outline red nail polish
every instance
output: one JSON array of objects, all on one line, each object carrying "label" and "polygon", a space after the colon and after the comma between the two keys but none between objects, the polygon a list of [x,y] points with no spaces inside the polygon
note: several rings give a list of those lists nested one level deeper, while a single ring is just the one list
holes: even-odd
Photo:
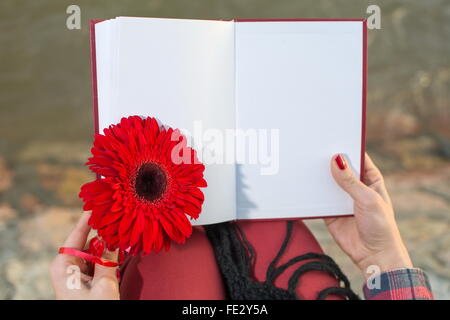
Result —
[{"label": "red nail polish", "polygon": [[344,170],[347,168],[347,165],[345,160],[343,156],[339,155],[335,158],[335,160],[336,162],[339,168],[339,169]]}]

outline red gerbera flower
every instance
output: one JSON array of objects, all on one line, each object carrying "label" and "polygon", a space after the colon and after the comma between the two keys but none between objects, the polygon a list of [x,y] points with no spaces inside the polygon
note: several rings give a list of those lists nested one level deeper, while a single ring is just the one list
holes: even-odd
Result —
[{"label": "red gerbera flower", "polygon": [[104,177],[82,185],[80,195],[85,203],[83,210],[93,210],[88,224],[96,229],[111,251],[117,248],[123,250],[130,249],[130,253],[134,255],[142,252],[160,251],[163,247],[168,251],[171,240],[181,244],[192,234],[192,227],[187,215],[195,219],[199,216],[205,196],[199,188],[207,186],[203,177],[204,165],[199,163],[194,150],[186,145],[186,138],[176,129],[160,127],[154,118],[143,118],[136,116],[127,118],[122,118],[121,122],[104,130],[104,135],[96,134],[92,151],[92,156],[87,163],[92,171]]}]

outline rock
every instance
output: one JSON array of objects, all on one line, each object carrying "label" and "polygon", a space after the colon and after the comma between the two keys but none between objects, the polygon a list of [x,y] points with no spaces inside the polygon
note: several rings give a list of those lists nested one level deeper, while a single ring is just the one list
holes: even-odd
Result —
[{"label": "rock", "polygon": [[7,204],[0,204],[0,222],[6,222],[12,219],[16,218],[17,213],[16,212],[15,210],[11,208],[12,207]]},{"label": "rock", "polygon": [[400,216],[404,214],[406,218],[414,214],[429,215],[438,216],[443,219],[450,220],[448,213],[450,209],[450,165],[437,168],[431,170],[414,172],[402,172],[385,176],[385,182],[394,204],[394,207]]},{"label": "rock", "polygon": [[20,283],[23,277],[26,272],[26,268],[23,263],[16,259],[11,259],[13,260],[8,261],[6,265],[5,272],[6,279],[11,283],[14,284]]},{"label": "rock", "polygon": [[435,253],[435,256],[439,264],[443,266],[446,269],[450,269],[450,252],[448,249],[450,246],[450,244],[448,240],[444,248],[440,248],[443,249]]},{"label": "rock", "polygon": [[48,267],[49,263],[48,258],[44,257],[40,257],[30,260],[21,260],[15,259],[11,260],[6,264],[5,269],[6,280],[14,287],[14,291],[12,299],[26,300],[29,299],[50,299],[54,298],[53,290],[51,284],[48,272]]},{"label": "rock", "polygon": [[3,231],[6,227],[8,222],[13,220],[16,219],[17,215],[17,213],[10,205],[6,204],[0,204],[0,231]]},{"label": "rock", "polygon": [[421,128],[416,118],[412,115],[401,111],[397,109],[393,109],[387,113],[383,115],[383,120],[384,136],[390,140],[395,139],[402,137],[406,137],[414,135],[418,133]]},{"label": "rock", "polygon": [[440,133],[444,130],[441,130],[441,132],[438,132],[434,135],[436,140],[438,143],[442,152],[448,160],[449,158],[450,160],[450,133],[447,133],[445,137],[443,134]]},{"label": "rock", "polygon": [[[435,196],[427,192],[422,191],[418,190],[408,190],[402,191],[400,190],[396,192],[390,192],[392,193],[391,197],[394,205],[394,209],[402,214],[408,213],[408,219],[413,214],[420,214],[424,217],[426,217],[426,214],[432,212],[443,212],[449,208],[448,204],[445,200]],[[393,191],[389,185],[389,183],[387,187],[389,191]]]},{"label": "rock", "polygon": [[0,156],[0,192],[2,192],[10,188],[12,184],[13,172],[7,167],[6,162],[4,158]]},{"label": "rock", "polygon": [[432,242],[437,244],[439,242],[439,238],[443,236],[450,231],[450,226],[448,222],[444,220],[431,218],[424,214],[420,214],[418,215],[397,219],[399,228],[403,238],[409,250],[421,249],[422,246],[427,243]]},{"label": "rock", "polygon": [[34,212],[41,208],[41,203],[39,199],[34,195],[30,193],[26,193],[20,196],[20,205],[23,211],[26,212]]},{"label": "rock", "polygon": [[428,270],[427,274],[435,299],[440,300],[448,300],[450,296],[450,284],[447,278],[441,277],[437,275],[433,272]]},{"label": "rock", "polygon": [[84,164],[90,156],[90,146],[84,143],[69,143],[65,142],[55,142],[51,143],[47,142],[44,143],[40,142],[34,142],[25,147],[18,155],[18,160],[26,162],[50,162],[62,164]]},{"label": "rock", "polygon": [[399,162],[403,169],[409,170],[432,169],[437,167],[446,163],[445,159],[440,152],[440,147],[437,141],[431,137],[424,135],[416,138],[410,138],[394,139],[386,141],[379,149],[379,152],[396,158],[397,162]]},{"label": "rock", "polygon": [[42,163],[37,163],[35,167],[37,174],[39,178],[39,182],[42,187],[47,190],[53,191],[57,190],[57,189],[61,182],[65,168],[61,165],[52,164],[45,162]]},{"label": "rock", "polygon": [[81,165],[77,166],[71,165],[54,165],[46,163],[38,163],[36,167],[40,182],[43,188],[53,192],[58,200],[64,205],[69,206],[82,206],[82,203],[78,196],[81,186],[85,183],[94,180],[95,176],[89,170],[87,167]]},{"label": "rock", "polygon": [[64,205],[69,206],[77,206],[82,207],[82,202],[78,196],[81,186],[87,182],[94,180],[96,176],[89,171],[87,167],[71,167],[64,171],[59,185],[56,192],[58,197]]},{"label": "rock", "polygon": [[19,242],[25,252],[31,253],[52,252],[56,254],[57,248],[61,246],[76,222],[80,217],[82,213],[82,209],[70,209],[58,207],[52,207],[36,213],[36,214],[24,220],[19,222],[18,228],[19,232]]}]

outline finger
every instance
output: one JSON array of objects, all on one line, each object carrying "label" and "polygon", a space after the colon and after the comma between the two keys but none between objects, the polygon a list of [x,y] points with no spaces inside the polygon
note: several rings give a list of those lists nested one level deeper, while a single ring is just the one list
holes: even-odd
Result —
[{"label": "finger", "polygon": [[[103,266],[99,264],[95,264],[95,269],[93,279],[93,284],[94,286],[100,283],[116,286],[114,285],[118,285],[118,281],[116,273],[117,271],[117,267],[109,267]],[[118,260],[118,250],[112,251],[105,249],[104,254],[103,252],[102,258],[110,261],[117,262]]]},{"label": "finger", "polygon": [[64,247],[73,248],[81,250],[84,248],[88,236],[91,228],[88,224],[88,221],[90,217],[90,214],[84,212],[82,216],[73,230],[67,238],[64,243]]},{"label": "finger", "polygon": [[391,201],[384,183],[384,179],[380,171],[366,152],[365,154],[365,161],[364,182],[370,187],[380,194],[387,203],[391,203]]},{"label": "finger", "polygon": [[90,276],[84,273],[81,273],[81,281],[86,282],[91,282],[92,280],[92,276]]},{"label": "finger", "polygon": [[118,260],[118,249],[113,251],[109,251],[108,249],[105,249],[102,255],[102,258],[110,261],[117,262]]},{"label": "finger", "polygon": [[356,201],[365,201],[368,197],[372,197],[375,191],[371,189],[359,180],[359,178],[355,176],[344,156],[345,155],[339,154],[333,156],[331,162],[331,169],[332,175],[334,179],[341,188],[345,191]]},{"label": "finger", "polygon": [[375,183],[381,182],[383,181],[383,177],[380,171],[376,166],[370,157],[367,153],[365,153],[364,172],[364,182],[369,186]]},{"label": "finger", "polygon": [[326,226],[328,226],[337,221],[338,221],[339,217],[334,217],[330,218],[324,218],[323,220]]}]

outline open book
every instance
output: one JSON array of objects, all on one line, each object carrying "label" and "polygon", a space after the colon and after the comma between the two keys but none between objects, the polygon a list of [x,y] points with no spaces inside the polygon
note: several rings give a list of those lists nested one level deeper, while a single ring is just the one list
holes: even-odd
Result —
[{"label": "open book", "polygon": [[[205,201],[201,215],[193,224],[207,224],[239,219],[309,218],[353,214],[352,199],[336,185],[330,173],[330,159],[334,153],[344,153],[355,174],[363,172],[365,141],[366,25],[364,20],[248,20],[221,21],[120,17],[109,20],[91,22],[91,41],[95,130],[99,132],[125,116],[136,115],[156,117],[162,124],[188,131],[195,146],[203,139],[202,151],[215,161],[207,161],[205,172],[208,187],[204,189]],[[227,148],[213,149],[225,141]]]}]

